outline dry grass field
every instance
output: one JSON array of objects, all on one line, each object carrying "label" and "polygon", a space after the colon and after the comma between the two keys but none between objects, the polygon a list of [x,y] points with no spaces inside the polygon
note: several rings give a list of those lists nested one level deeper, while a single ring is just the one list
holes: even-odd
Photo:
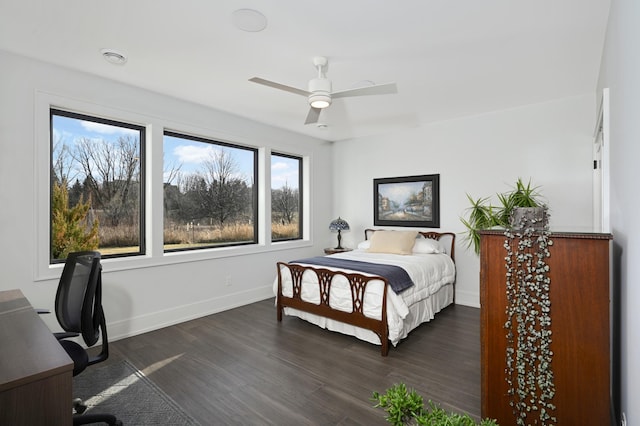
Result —
[{"label": "dry grass field", "polygon": [[[164,250],[176,250],[211,246],[235,243],[249,242],[253,241],[253,227],[249,224],[231,224],[224,227],[205,225],[167,227],[164,231]],[[130,253],[138,250],[139,238],[137,228],[128,226],[118,227],[100,227],[100,244],[99,251],[104,255],[113,255]],[[298,223],[289,224],[272,223],[272,240],[294,238],[298,237]]]}]

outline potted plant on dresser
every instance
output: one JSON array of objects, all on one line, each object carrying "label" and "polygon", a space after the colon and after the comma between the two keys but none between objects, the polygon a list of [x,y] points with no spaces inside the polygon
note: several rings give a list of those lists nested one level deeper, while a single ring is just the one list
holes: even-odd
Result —
[{"label": "potted plant on dresser", "polygon": [[526,184],[519,178],[511,191],[496,194],[500,203],[497,207],[490,204],[490,198],[475,199],[466,194],[472,206],[468,209],[468,218],[462,220],[468,230],[467,235],[468,245],[480,254],[480,231],[495,228],[501,229],[505,236],[503,257],[505,262],[504,331],[506,335],[505,366],[505,377],[509,401],[517,425],[533,424],[546,425],[555,424],[553,397],[555,393],[554,378],[552,368],[550,297],[549,267],[545,261],[550,257],[549,247],[553,244],[550,238],[548,207],[543,203],[537,187],[532,186],[530,181]]},{"label": "potted plant on dresser", "polygon": [[468,247],[472,247],[477,255],[480,250],[480,231],[494,228],[505,229],[511,226],[511,223],[520,224],[523,217],[533,219],[537,226],[544,222],[544,216],[547,212],[543,198],[539,191],[539,187],[532,185],[530,179],[526,185],[521,178],[517,178],[514,188],[509,191],[496,194],[499,204],[493,205],[490,197],[476,199],[467,194],[468,199],[471,205],[467,210],[467,217],[460,219],[467,229],[465,237]]}]

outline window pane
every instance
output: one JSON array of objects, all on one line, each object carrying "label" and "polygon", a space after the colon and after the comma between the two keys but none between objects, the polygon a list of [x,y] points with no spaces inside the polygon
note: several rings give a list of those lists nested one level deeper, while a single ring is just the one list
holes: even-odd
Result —
[{"label": "window pane", "polygon": [[278,241],[296,239],[302,239],[302,199],[301,195],[302,159],[298,157],[290,156],[282,154],[273,153],[271,157],[271,195],[272,217],[271,231],[272,233],[272,241]]},{"label": "window pane", "polygon": [[171,251],[244,244],[257,243],[257,150],[253,149],[175,133],[166,131],[164,137],[164,251]]},{"label": "window pane", "polygon": [[52,262],[64,260],[69,252],[88,250],[99,250],[104,257],[138,254],[144,254],[143,199],[144,151],[145,127],[58,110],[51,109],[51,246],[50,257]]}]

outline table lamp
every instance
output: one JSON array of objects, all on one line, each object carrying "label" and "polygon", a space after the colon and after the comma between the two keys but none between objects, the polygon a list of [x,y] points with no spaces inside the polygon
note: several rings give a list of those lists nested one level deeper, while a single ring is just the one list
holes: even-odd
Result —
[{"label": "table lamp", "polygon": [[330,224],[329,229],[334,232],[337,231],[338,233],[338,246],[334,249],[338,250],[342,250],[343,248],[341,245],[341,231],[345,231],[350,229],[349,224],[344,220],[339,217],[337,219],[333,220]]}]

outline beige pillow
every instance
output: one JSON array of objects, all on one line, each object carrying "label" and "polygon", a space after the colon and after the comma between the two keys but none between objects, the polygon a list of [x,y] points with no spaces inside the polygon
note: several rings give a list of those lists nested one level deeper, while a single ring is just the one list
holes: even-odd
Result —
[{"label": "beige pillow", "polygon": [[413,245],[418,234],[418,231],[375,231],[371,238],[371,243],[368,252],[381,253],[386,253],[407,255],[412,254]]}]

